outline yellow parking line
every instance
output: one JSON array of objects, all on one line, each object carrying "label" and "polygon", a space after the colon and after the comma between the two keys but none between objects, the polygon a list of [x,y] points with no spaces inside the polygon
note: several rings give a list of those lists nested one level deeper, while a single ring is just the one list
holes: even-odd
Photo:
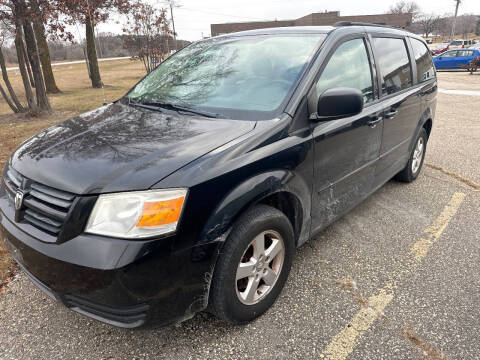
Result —
[{"label": "yellow parking line", "polygon": [[340,359],[346,359],[353,350],[362,335],[362,333],[369,329],[373,323],[383,312],[383,311],[393,298],[393,291],[390,291],[384,288],[380,290],[379,294],[368,299],[368,307],[362,308],[353,318],[347,327],[335,336],[323,352],[323,357],[329,359],[335,360]]},{"label": "yellow parking line", "polygon": [[[379,291],[378,295],[372,296],[368,299],[368,306],[363,308],[355,314],[350,323],[331,340],[322,353],[321,358],[333,360],[345,360],[352,352],[362,336],[368,330],[378,317],[382,315],[384,310],[394,297],[394,290],[401,276],[406,274],[409,269],[402,269],[396,278]],[[412,262],[412,270],[414,265],[422,260],[436,240],[440,237],[450,221],[457,212],[466,195],[463,193],[456,192],[452,197],[440,214],[424,232],[421,238],[415,242],[411,249],[416,262]]]},{"label": "yellow parking line", "polygon": [[421,261],[433,244],[441,235],[451,219],[456,213],[459,207],[466,195],[463,193],[456,192],[452,197],[448,204],[445,207],[442,212],[437,218],[424,232],[422,237],[412,245],[411,252],[413,254],[416,261]]}]

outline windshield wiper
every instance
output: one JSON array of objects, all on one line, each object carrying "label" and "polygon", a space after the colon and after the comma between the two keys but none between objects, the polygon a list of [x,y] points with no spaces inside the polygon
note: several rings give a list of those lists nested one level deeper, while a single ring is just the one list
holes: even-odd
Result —
[{"label": "windshield wiper", "polygon": [[193,108],[186,107],[179,105],[169,103],[153,102],[138,102],[134,101],[129,97],[128,103],[130,105],[142,107],[149,109],[155,109],[162,108],[177,111],[186,112],[211,118],[220,118],[221,114],[214,113],[206,111]]},{"label": "windshield wiper", "polygon": [[212,118],[216,118],[220,117],[220,114],[210,112],[198,109],[183,106],[169,103],[168,103],[145,102],[143,104],[151,106],[155,106],[172,110],[186,112],[199,115],[206,117]]}]

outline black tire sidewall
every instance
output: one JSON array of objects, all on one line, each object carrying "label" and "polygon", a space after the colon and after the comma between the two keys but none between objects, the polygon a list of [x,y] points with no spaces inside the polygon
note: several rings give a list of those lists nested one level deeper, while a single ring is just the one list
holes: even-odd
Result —
[{"label": "black tire sidewall", "polygon": [[[233,228],[231,233],[227,239],[222,252],[216,266],[213,282],[212,297],[214,312],[220,317],[229,322],[238,324],[248,322],[261,315],[271,307],[282,290],[290,270],[295,247],[292,227],[287,217],[277,209],[265,205],[261,205],[252,209],[239,219]],[[264,299],[253,305],[243,304],[238,298],[236,291],[236,275],[237,267],[245,251],[255,236],[266,230],[274,230],[282,236],[284,243],[285,258],[280,274],[274,286]]]}]

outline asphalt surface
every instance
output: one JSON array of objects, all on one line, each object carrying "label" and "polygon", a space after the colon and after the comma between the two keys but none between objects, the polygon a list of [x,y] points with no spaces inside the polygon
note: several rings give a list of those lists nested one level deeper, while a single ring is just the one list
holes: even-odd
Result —
[{"label": "asphalt surface", "polygon": [[[480,357],[479,313],[480,279],[480,193],[461,179],[480,184],[480,102],[478,97],[440,94],[436,121],[428,147],[426,163],[444,168],[450,175],[426,166],[415,183],[405,184],[391,181],[351,212],[298,250],[288,282],[282,294],[272,309],[256,321],[245,326],[229,326],[204,313],[178,326],[154,330],[123,330],[99,323],[67,310],[45,296],[23,275],[19,275],[0,299],[0,359],[226,359],[423,359],[474,359]],[[453,84],[452,76],[456,76],[464,88],[467,81],[479,82],[480,76],[455,73],[449,75],[449,84]]]}]

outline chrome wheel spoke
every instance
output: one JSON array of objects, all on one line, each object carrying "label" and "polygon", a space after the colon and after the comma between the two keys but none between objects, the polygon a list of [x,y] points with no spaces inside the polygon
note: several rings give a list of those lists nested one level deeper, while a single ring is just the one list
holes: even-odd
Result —
[{"label": "chrome wheel spoke", "polygon": [[252,277],[251,279],[250,277],[246,290],[242,293],[243,297],[246,302],[253,303],[255,300],[260,280],[261,279],[256,279]]},{"label": "chrome wheel spoke", "polygon": [[265,255],[265,237],[264,233],[261,233],[254,238],[253,243],[253,247],[254,251],[253,254],[254,258],[258,260],[259,259]]},{"label": "chrome wheel spoke", "polygon": [[271,268],[267,268],[264,273],[263,276],[263,280],[267,286],[271,286],[275,283],[277,276],[277,275]]},{"label": "chrome wheel spoke", "polygon": [[237,268],[236,279],[237,280],[242,279],[246,277],[253,276],[255,272],[255,262],[252,258],[249,262],[245,263],[240,263],[239,267]]},{"label": "chrome wheel spoke", "polygon": [[274,259],[283,249],[283,245],[282,245],[281,241],[280,241],[276,239],[272,239],[272,243],[268,248],[265,253],[266,258],[267,256],[267,261]]}]

